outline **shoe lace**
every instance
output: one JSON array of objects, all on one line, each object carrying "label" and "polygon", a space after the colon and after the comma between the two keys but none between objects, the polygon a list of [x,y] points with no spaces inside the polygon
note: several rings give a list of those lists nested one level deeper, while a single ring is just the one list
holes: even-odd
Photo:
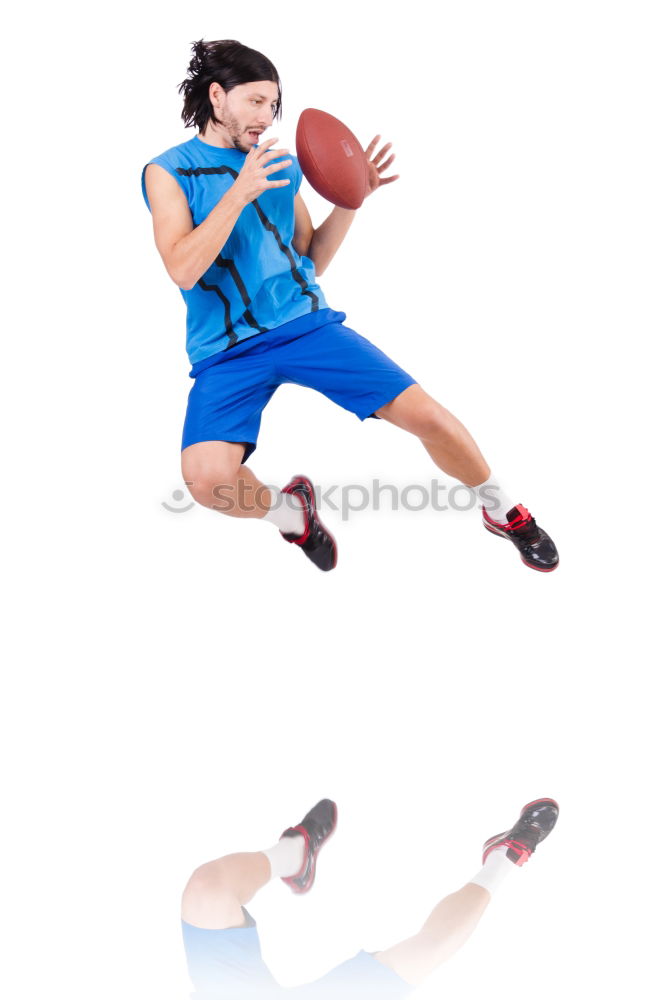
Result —
[{"label": "shoe lace", "polygon": [[526,541],[537,541],[539,537],[539,531],[535,520],[526,508],[520,506],[516,517],[509,521],[506,526],[508,530],[514,532],[521,538]]}]

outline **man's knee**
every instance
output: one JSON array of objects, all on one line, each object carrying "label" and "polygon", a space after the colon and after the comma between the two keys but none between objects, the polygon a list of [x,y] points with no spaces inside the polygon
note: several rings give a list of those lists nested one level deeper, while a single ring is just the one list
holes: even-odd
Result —
[{"label": "man's knee", "polygon": [[433,441],[441,438],[450,439],[457,433],[457,423],[449,412],[440,404],[430,397],[425,397],[417,402],[409,415],[408,429],[423,441]]},{"label": "man's knee", "polygon": [[223,499],[233,494],[236,488],[241,466],[240,464],[232,461],[227,461],[210,466],[182,463],[182,471],[185,483],[194,500],[206,506],[211,507],[220,504],[222,509]]},{"label": "man's knee", "polygon": [[431,440],[443,435],[453,434],[455,428],[452,416],[446,409],[418,385],[410,387],[389,404],[377,411],[378,415],[396,424],[424,440]]},{"label": "man's knee", "polygon": [[229,904],[236,904],[238,900],[237,886],[233,882],[230,869],[223,864],[223,859],[202,865],[193,872],[188,881],[184,890],[184,899],[190,902],[214,901],[216,904],[225,901]]},{"label": "man's knee", "polygon": [[182,919],[198,927],[220,929],[243,926],[244,914],[237,888],[220,862],[205,865],[193,872],[184,890],[181,909]]},{"label": "man's knee", "polygon": [[203,506],[224,509],[224,500],[229,509],[232,505],[230,500],[236,485],[229,477],[217,476],[198,476],[193,479],[185,479],[186,485],[193,499]]}]

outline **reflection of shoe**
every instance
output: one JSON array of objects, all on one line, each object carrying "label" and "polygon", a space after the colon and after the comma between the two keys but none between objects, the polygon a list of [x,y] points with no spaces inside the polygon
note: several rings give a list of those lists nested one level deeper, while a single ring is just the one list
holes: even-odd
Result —
[{"label": "reflection of shoe", "polygon": [[297,894],[307,893],[312,887],[315,879],[317,855],[325,842],[331,836],[335,829],[337,821],[337,805],[329,799],[323,799],[310,810],[299,825],[283,832],[282,837],[304,836],[305,845],[304,860],[301,870],[295,876],[282,878],[284,882]]},{"label": "reflection of shoe", "polygon": [[538,527],[535,520],[523,505],[517,505],[508,512],[506,525],[493,521],[483,506],[483,522],[487,530],[502,537],[510,539],[519,551],[522,561],[529,567],[544,572],[550,572],[556,568],[559,562],[559,557],[555,544],[544,530]]},{"label": "reflection of shoe", "polygon": [[302,475],[297,475],[283,488],[282,493],[294,494],[301,498],[304,513],[305,529],[302,535],[281,532],[283,538],[300,546],[311,561],[323,571],[328,571],[334,568],[337,562],[337,546],[334,538],[320,520],[317,513],[314,487],[308,478]]},{"label": "reflection of shoe", "polygon": [[547,837],[554,827],[558,818],[559,810],[558,804],[552,799],[544,798],[528,803],[522,810],[519,819],[511,829],[488,840],[483,846],[483,864],[491,852],[496,848],[504,846],[507,848],[507,858],[520,867],[527,861],[538,845]]}]

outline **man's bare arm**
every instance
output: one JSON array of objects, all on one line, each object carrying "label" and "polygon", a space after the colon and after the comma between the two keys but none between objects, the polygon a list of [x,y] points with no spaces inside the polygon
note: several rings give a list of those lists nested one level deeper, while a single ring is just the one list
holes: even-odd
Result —
[{"label": "man's bare arm", "polygon": [[174,282],[183,290],[190,290],[202,274],[209,268],[228,238],[244,206],[231,187],[202,224],[194,229],[187,199],[177,181],[163,167],[150,163],[145,172],[145,184],[152,214],[155,242],[168,273]]},{"label": "man's bare arm", "polygon": [[336,207],[317,230],[313,227],[308,210],[300,194],[297,194],[295,200],[295,232],[293,242],[298,254],[307,256],[314,262],[316,275],[322,275],[346,236],[356,212]]},{"label": "man's bare arm", "polygon": [[[323,274],[346,236],[355,215],[355,211],[335,207],[320,227],[314,228],[307,208],[300,194],[297,194],[295,200],[295,230],[293,243],[298,253],[310,257],[314,264],[317,276]],[[379,134],[370,142],[365,151],[368,167],[368,182],[366,197],[382,186],[397,180],[399,176],[382,177],[383,172],[391,166],[395,155],[385,158],[391,147],[390,143],[385,144],[375,155],[375,150],[380,138]]]},{"label": "man's bare arm", "polygon": [[164,169],[156,164],[149,164],[145,174],[145,184],[153,219],[155,242],[170,277],[183,290],[191,289],[212,264],[225,244],[243,208],[267,189],[286,186],[290,180],[270,181],[268,176],[290,164],[291,160],[282,160],[274,165],[271,161],[286,154],[287,150],[273,150],[269,148],[278,139],[271,139],[249,152],[237,179],[201,224],[194,228],[187,200],[177,181]]}]

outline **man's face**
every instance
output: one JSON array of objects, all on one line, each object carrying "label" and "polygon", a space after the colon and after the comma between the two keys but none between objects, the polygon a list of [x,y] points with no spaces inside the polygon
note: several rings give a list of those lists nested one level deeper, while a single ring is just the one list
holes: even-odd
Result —
[{"label": "man's face", "polygon": [[273,81],[260,81],[236,86],[226,93],[220,90],[218,99],[221,106],[216,108],[216,116],[225,135],[231,145],[243,152],[248,152],[253,145],[260,142],[262,133],[272,124],[278,95],[278,86]]}]

